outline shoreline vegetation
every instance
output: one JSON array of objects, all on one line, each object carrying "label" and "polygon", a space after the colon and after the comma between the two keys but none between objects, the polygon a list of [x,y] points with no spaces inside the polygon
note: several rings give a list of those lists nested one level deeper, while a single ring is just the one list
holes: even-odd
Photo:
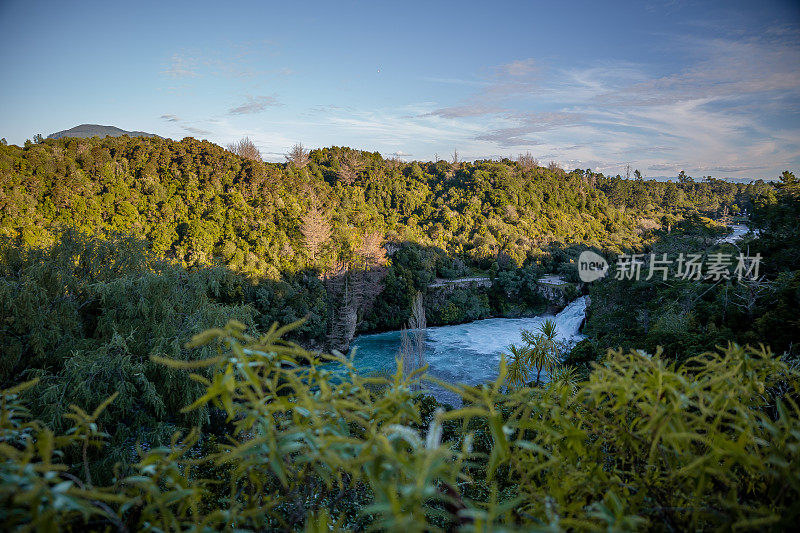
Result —
[{"label": "shoreline vegetation", "polygon": [[[800,182],[787,170],[777,182],[732,183],[681,175],[677,183],[605,176],[587,169],[566,170],[523,156],[515,160],[406,162],[340,146],[308,151],[298,144],[283,164],[265,163],[242,142],[226,149],[205,141],[122,137],[99,139],[67,138],[0,147],[0,523],[8,530],[366,530],[634,530],[783,529],[797,523],[800,469],[798,352],[800,348]],[[564,353],[554,348],[551,330],[530,333],[529,352],[501,365],[497,382],[474,386],[440,383],[462,399],[463,407],[452,410],[417,392],[426,376],[423,361],[391,375],[333,377],[323,364],[346,352],[355,335],[400,329],[410,322],[431,326],[532,314],[582,295],[589,296],[583,340]],[[757,280],[603,280],[580,284],[575,261],[588,249],[612,263],[620,253],[738,253],[740,248],[765,258]],[[734,220],[754,230],[736,245],[723,240]],[[547,384],[536,377],[547,365],[560,369]],[[522,360],[537,362],[531,375]]]}]

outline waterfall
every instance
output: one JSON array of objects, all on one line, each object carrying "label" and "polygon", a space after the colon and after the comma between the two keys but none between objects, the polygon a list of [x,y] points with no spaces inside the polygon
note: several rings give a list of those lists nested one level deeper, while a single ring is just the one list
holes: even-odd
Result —
[{"label": "waterfall", "polygon": [[[481,320],[465,324],[427,328],[425,347],[425,359],[429,366],[429,374],[449,383],[465,383],[473,385],[493,381],[497,377],[501,353],[512,343],[520,343],[522,330],[536,330],[546,319],[554,319],[557,325],[558,340],[573,344],[584,338],[579,331],[585,316],[587,301],[585,296],[573,301],[558,314],[516,319],[497,318]],[[396,356],[401,343],[400,332],[394,331],[384,333],[360,336],[354,340],[355,355],[354,364],[363,372],[381,371],[394,373]],[[450,393],[441,389],[431,388],[431,392],[441,401],[454,403],[458,400]]]}]

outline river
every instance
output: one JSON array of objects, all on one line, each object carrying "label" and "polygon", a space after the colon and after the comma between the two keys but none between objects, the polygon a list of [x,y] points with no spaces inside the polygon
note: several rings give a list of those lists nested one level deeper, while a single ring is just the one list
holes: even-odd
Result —
[{"label": "river", "polygon": [[[426,328],[425,348],[429,374],[449,383],[463,383],[475,385],[492,381],[497,378],[501,353],[512,343],[521,343],[521,330],[535,330],[548,318],[556,321],[559,340],[574,343],[584,338],[579,331],[585,316],[587,302],[585,297],[580,297],[572,302],[558,314],[516,319],[498,318],[481,320],[459,325]],[[363,374],[378,371],[392,373],[397,369],[395,360],[400,347],[400,331],[358,336],[353,342],[354,364]],[[429,391],[440,401],[456,405],[460,403],[456,395],[439,387],[431,386]]]},{"label": "river", "polygon": [[717,240],[717,243],[734,243],[750,231],[747,225],[740,224],[731,224],[732,233],[728,235]]}]

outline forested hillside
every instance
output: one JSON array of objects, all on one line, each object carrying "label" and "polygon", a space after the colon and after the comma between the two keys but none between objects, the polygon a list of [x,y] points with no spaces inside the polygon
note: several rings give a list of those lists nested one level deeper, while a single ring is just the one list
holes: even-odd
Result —
[{"label": "forested hillside", "polygon": [[0,234],[24,247],[51,246],[67,228],[89,236],[130,235],[148,242],[154,255],[190,268],[221,264],[263,286],[257,300],[268,319],[289,322],[306,315],[310,318],[301,334],[329,346],[346,348],[356,330],[397,329],[404,321],[412,298],[436,278],[485,273],[498,279],[493,289],[482,295],[457,290],[445,300],[432,299],[428,309],[435,325],[542,308],[534,286],[538,274],[559,270],[574,275],[568,261],[587,245],[612,252],[639,247],[653,238],[655,231],[699,212],[712,217],[753,209],[754,204],[774,201],[774,188],[768,184],[736,185],[713,179],[697,183],[686,177],[679,184],[609,178],[587,170],[564,171],[552,165],[546,169],[529,156],[500,161],[405,163],[370,153],[336,147],[306,152],[300,146],[285,164],[262,163],[256,152],[244,157],[205,141],[149,138],[62,139],[0,148]]},{"label": "forested hillside", "polygon": [[725,279],[698,281],[673,278],[665,281],[658,278],[633,280],[608,279],[590,286],[592,301],[585,330],[589,337],[575,352],[574,361],[584,357],[596,360],[608,347],[641,348],[651,351],[662,348],[669,357],[678,359],[700,354],[731,342],[753,346],[763,343],[777,352],[796,357],[800,352],[800,218],[800,183],[794,175],[786,171],[769,194],[759,197],[752,209],[750,223],[758,235],[746,238],[737,244],[719,243],[708,235],[707,227],[698,220],[690,218],[682,220],[671,233],[663,233],[642,249],[659,257],[700,251],[706,259],[712,254],[728,254],[731,258],[741,254],[759,255],[762,259],[758,276],[746,280]]},{"label": "forested hillside", "polygon": [[47,140],[40,144],[0,147],[0,231],[29,245],[47,245],[66,226],[89,232],[122,232],[148,239],[156,254],[176,259],[187,266],[209,264],[218,259],[235,271],[274,279],[309,267],[325,271],[340,265],[354,266],[366,259],[372,232],[391,242],[412,242],[438,248],[486,269],[503,253],[520,266],[551,242],[567,244],[581,243],[606,248],[633,247],[642,241],[647,231],[689,211],[712,215],[749,209],[757,198],[775,196],[769,184],[737,185],[717,180],[699,182],[667,183],[621,180],[582,170],[569,171],[538,166],[535,160],[411,163],[383,159],[379,154],[334,147],[312,151],[294,163],[274,164],[241,157],[207,141],[125,138]]}]

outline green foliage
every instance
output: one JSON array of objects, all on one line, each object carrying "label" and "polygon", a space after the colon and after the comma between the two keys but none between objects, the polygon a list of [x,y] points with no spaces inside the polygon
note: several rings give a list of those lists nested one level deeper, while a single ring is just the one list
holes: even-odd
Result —
[{"label": "green foliage", "polygon": [[701,253],[704,260],[712,253],[728,253],[736,260],[739,253],[762,256],[758,280],[728,280],[699,282],[679,279],[674,270],[667,281],[655,278],[636,281],[608,279],[592,283],[590,287],[591,303],[588,311],[585,332],[600,349],[621,347],[627,349],[637,347],[653,352],[660,345],[666,356],[680,359],[693,356],[730,342],[754,345],[763,342],[779,352],[797,356],[800,346],[798,309],[800,305],[800,224],[800,196],[791,192],[792,186],[782,186],[767,200],[760,200],[752,219],[759,236],[747,237],[746,247],[715,243],[719,234],[701,217],[688,217],[642,251],[659,256],[665,253],[673,260],[680,253]]},{"label": "green foliage", "polygon": [[66,525],[74,522],[88,524],[90,519],[99,519],[108,524],[120,524],[119,520],[110,505],[126,504],[126,498],[104,489],[93,488],[87,468],[85,482],[69,472],[63,461],[66,448],[77,447],[81,449],[85,458],[88,446],[99,447],[109,435],[98,430],[97,421],[103,411],[114,399],[114,395],[97,407],[90,416],[77,406],[72,406],[73,413],[69,415],[74,424],[66,434],[58,435],[38,422],[29,420],[27,408],[20,398],[21,394],[37,385],[37,379],[0,391],[0,478],[0,522],[5,530],[59,531]]},{"label": "green foliage", "polygon": [[203,391],[183,412],[214,406],[226,412],[223,439],[212,439],[196,431],[176,435],[163,447],[140,448],[133,474],[98,488],[79,473],[81,461],[70,464],[63,450],[99,445],[108,437],[101,431],[103,410],[115,404],[113,395],[90,415],[73,407],[73,428],[60,435],[27,417],[22,395],[37,384],[29,383],[0,392],[0,516],[6,529],[33,528],[38,530],[118,528],[172,530],[258,530],[319,529],[331,524],[346,530],[368,528],[409,531],[464,530],[667,530],[787,528],[800,518],[795,504],[800,494],[800,437],[797,433],[800,372],[765,350],[746,350],[736,346],[690,359],[680,366],[640,352],[610,352],[587,381],[576,383],[574,376],[559,376],[546,386],[503,393],[505,366],[495,384],[477,387],[446,385],[463,399],[463,409],[433,411],[415,396],[401,369],[388,378],[358,376],[346,360],[308,352],[281,338],[291,328],[275,328],[259,338],[246,335],[244,324],[231,320],[225,328],[208,330],[194,337],[190,345],[214,348],[207,358],[191,361],[157,357],[153,360],[202,383]]},{"label": "green foliage", "polygon": [[[467,163],[401,163],[370,153],[336,147],[310,151],[308,166],[266,163],[237,155],[211,143],[187,138],[180,142],[154,137],[108,137],[48,139],[25,147],[0,145],[0,234],[24,239],[31,245],[46,244],[67,227],[90,233],[126,233],[151,241],[157,254],[175,258],[186,265],[209,265],[218,259],[237,272],[271,279],[344,260],[354,251],[350,234],[362,234],[369,228],[380,232],[396,243],[409,242],[442,248],[448,257],[457,257],[486,270],[502,256],[518,266],[535,259],[536,251],[554,241],[616,247],[636,245],[644,240],[640,219],[659,220],[665,214],[680,216],[698,211],[712,216],[734,205],[750,210],[756,199],[774,192],[763,182],[745,186],[714,180],[679,184],[621,180],[582,170],[566,173],[504,160]],[[332,242],[321,243],[324,257],[313,258],[300,230],[308,213],[316,208],[330,224]],[[458,266],[441,264],[439,275],[457,274]]]},{"label": "green foliage", "polygon": [[196,397],[202,387],[180,372],[169,371],[149,359],[154,355],[185,359],[204,355],[187,350],[183,346],[192,334],[233,317],[253,325],[255,310],[241,303],[239,280],[224,268],[190,271],[155,259],[144,242],[131,238],[97,239],[68,231],[56,245],[46,249],[30,249],[0,241],[0,307],[3,311],[0,333],[3,356],[0,360],[0,386],[11,386],[20,379],[38,378],[37,394],[31,398],[30,406],[35,416],[57,431],[66,429],[64,416],[70,403],[85,406],[96,405],[115,392],[120,396],[103,414],[103,422],[109,433],[108,452],[101,457],[90,456],[94,472],[108,482],[115,461],[130,462],[136,442],[155,446],[167,442],[175,429],[207,424],[211,413],[202,410],[181,416],[179,409]]},{"label": "green foliage", "polygon": [[509,384],[514,387],[521,387],[528,383],[530,376],[530,366],[529,361],[532,349],[528,346],[518,346],[512,343],[508,348],[509,355],[502,354],[502,357],[508,357],[508,363],[507,374],[506,378]]},{"label": "green foliage", "polygon": [[[547,488],[533,492],[552,497],[555,508],[568,516],[567,508],[585,502],[624,530],[630,528],[619,521],[635,516],[663,529],[689,529],[717,527],[756,528],[788,524],[797,517],[783,491],[797,492],[798,450],[794,427],[797,422],[797,372],[764,350],[749,351],[733,346],[719,354],[705,354],[679,367],[666,363],[657,355],[611,353],[565,406],[564,396],[547,395],[532,410],[545,413],[550,409],[563,409],[563,414],[546,416],[542,424],[534,417],[526,419],[523,428],[536,433],[538,449],[520,462],[543,461],[535,470],[546,472]],[[562,519],[562,526],[580,525]],[[789,513],[775,513],[781,508]]]},{"label": "green foliage", "polygon": [[574,345],[566,355],[564,359],[564,365],[571,368],[575,368],[578,372],[585,373],[588,377],[588,373],[591,369],[591,363],[600,360],[602,354],[595,342],[589,339],[583,339]]},{"label": "green foliage", "polygon": [[523,329],[522,334],[524,346],[518,347],[512,344],[509,348],[510,354],[510,360],[507,379],[510,386],[515,387],[520,387],[528,383],[535,377],[533,381],[534,386],[539,386],[543,371],[552,375],[558,370],[562,355],[563,347],[557,340],[557,330],[556,323],[549,319],[539,325],[539,333]]},{"label": "green foliage", "polygon": [[[124,234],[149,242],[154,259],[166,259],[191,269],[220,265],[263,283],[258,297],[244,296],[246,303],[257,304],[263,329],[276,320],[286,323],[308,315],[308,322],[293,335],[329,348],[346,349],[350,339],[340,332],[397,329],[407,319],[411,293],[425,292],[435,277],[452,278],[490,271],[494,282],[485,299],[462,294],[431,307],[430,325],[459,322],[489,315],[516,316],[542,311],[545,303],[535,284],[538,274],[557,271],[574,282],[575,270],[568,261],[587,246],[614,251],[645,245],[658,237],[659,220],[671,224],[697,213],[713,217],[728,209],[753,209],[775,198],[775,187],[761,182],[742,186],[718,180],[677,184],[612,178],[586,170],[562,171],[506,160],[450,163],[403,163],[342,146],[310,151],[302,163],[274,164],[240,156],[206,141],[135,137],[45,139],[42,144],[0,146],[0,235],[31,248],[51,246],[68,228],[96,237]],[[350,271],[364,269],[369,257],[362,248],[367,235],[377,235],[377,245],[387,243],[389,259],[376,286],[358,287],[360,302],[321,281],[336,278],[331,285],[350,284]]]},{"label": "green foliage", "polygon": [[488,297],[483,291],[476,287],[474,288],[457,288],[430,293],[426,301],[426,314],[433,324],[454,324],[477,320],[491,316],[492,312]]}]

